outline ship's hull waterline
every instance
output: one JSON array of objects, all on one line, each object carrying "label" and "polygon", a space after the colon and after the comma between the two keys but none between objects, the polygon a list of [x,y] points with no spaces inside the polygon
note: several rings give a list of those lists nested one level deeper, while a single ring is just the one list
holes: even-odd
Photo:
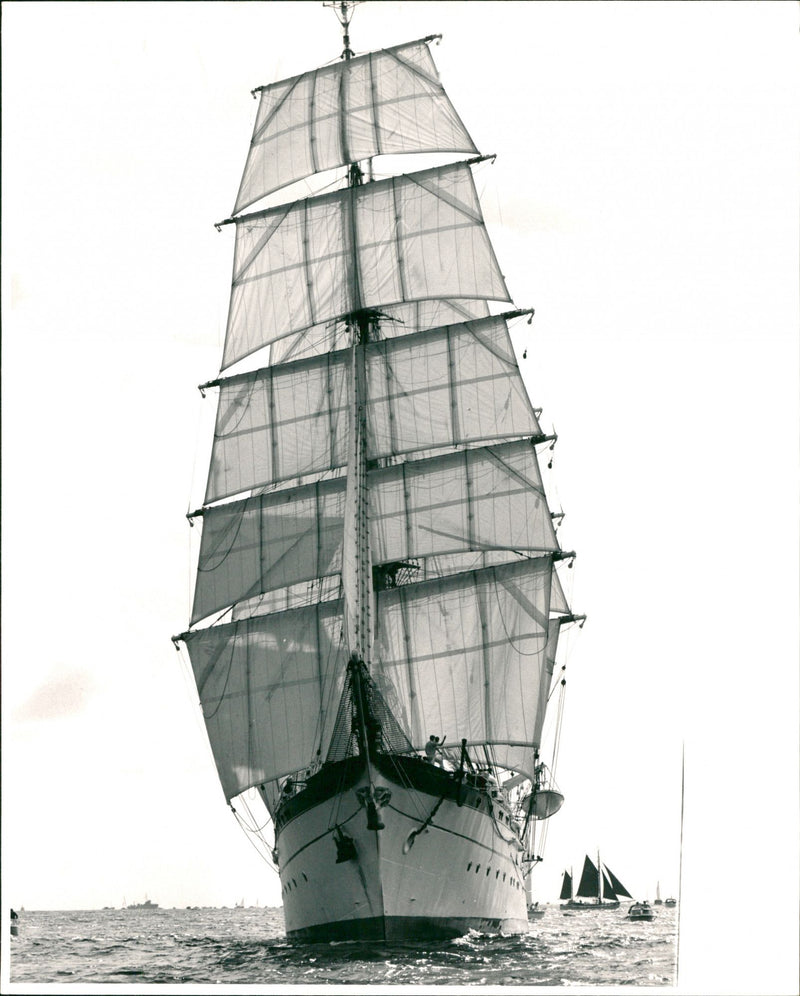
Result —
[{"label": "ship's hull waterline", "polygon": [[287,938],[296,941],[439,939],[460,936],[472,928],[483,932],[522,933],[528,929],[521,846],[504,809],[485,792],[458,783],[455,775],[437,769],[425,771],[425,761],[408,758],[400,770],[385,761],[371,772],[374,797],[385,800],[378,814],[383,829],[369,829],[366,801],[370,788],[366,767],[355,759],[338,773],[346,787],[315,802],[296,797],[296,812],[288,811],[277,836]]}]

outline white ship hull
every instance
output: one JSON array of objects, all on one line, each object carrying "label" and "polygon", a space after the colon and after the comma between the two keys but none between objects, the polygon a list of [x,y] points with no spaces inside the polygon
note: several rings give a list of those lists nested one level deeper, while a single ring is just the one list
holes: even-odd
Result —
[{"label": "white ship hull", "polygon": [[[350,787],[313,804],[296,798],[303,810],[293,815],[290,809],[279,830],[277,841],[287,937],[306,941],[344,939],[390,940],[458,936],[470,929],[514,934],[527,931],[528,921],[521,860],[521,845],[505,811],[484,792],[462,784],[459,795],[453,774],[420,770],[421,760],[407,758],[404,773],[421,774],[426,788],[408,787],[408,779],[391,775],[391,766],[383,763],[384,772],[373,769],[373,786],[378,796],[390,793],[379,813],[383,829],[370,831],[364,801],[369,785],[364,766],[349,775]],[[345,834],[353,841],[350,857],[343,860],[334,833]]]}]

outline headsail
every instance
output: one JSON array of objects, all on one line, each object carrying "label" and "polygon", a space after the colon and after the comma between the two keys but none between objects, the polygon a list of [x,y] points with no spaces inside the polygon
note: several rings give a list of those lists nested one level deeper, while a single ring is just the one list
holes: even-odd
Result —
[{"label": "headsail", "polygon": [[604,868],[602,877],[603,885],[603,899],[616,901],[617,897]]},{"label": "headsail", "polygon": [[614,892],[617,896],[624,896],[630,898],[632,898],[631,894],[608,867],[604,865],[604,870],[607,875]]}]

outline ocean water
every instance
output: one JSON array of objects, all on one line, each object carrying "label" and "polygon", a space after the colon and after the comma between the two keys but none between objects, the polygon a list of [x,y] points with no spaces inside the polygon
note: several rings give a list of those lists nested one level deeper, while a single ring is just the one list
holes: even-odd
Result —
[{"label": "ocean water", "polygon": [[296,945],[285,940],[282,910],[258,908],[72,911],[26,911],[20,914],[18,936],[11,938],[9,967],[12,984],[62,983],[67,984],[198,984],[321,985],[567,986],[584,985],[674,986],[677,909],[657,906],[654,922],[630,922],[625,919],[625,907],[600,913],[563,916],[557,906],[549,906],[544,917],[532,922],[526,935],[501,937],[472,933],[448,942],[383,945],[356,943]]}]

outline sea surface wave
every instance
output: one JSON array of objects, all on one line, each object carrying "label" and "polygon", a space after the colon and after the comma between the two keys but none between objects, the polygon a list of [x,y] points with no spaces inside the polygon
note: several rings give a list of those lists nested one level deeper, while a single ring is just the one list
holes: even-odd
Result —
[{"label": "sea surface wave", "polygon": [[624,909],[566,916],[553,904],[542,918],[531,922],[528,934],[511,936],[486,935],[473,932],[448,942],[389,944],[339,943],[300,945],[285,940],[282,909],[260,908],[63,911],[26,911],[20,914],[18,936],[10,938],[10,981],[15,984],[63,983],[100,985],[137,984],[213,984],[390,986],[395,985],[456,986],[670,986],[675,984],[676,908],[658,907],[655,922],[626,921]]}]

